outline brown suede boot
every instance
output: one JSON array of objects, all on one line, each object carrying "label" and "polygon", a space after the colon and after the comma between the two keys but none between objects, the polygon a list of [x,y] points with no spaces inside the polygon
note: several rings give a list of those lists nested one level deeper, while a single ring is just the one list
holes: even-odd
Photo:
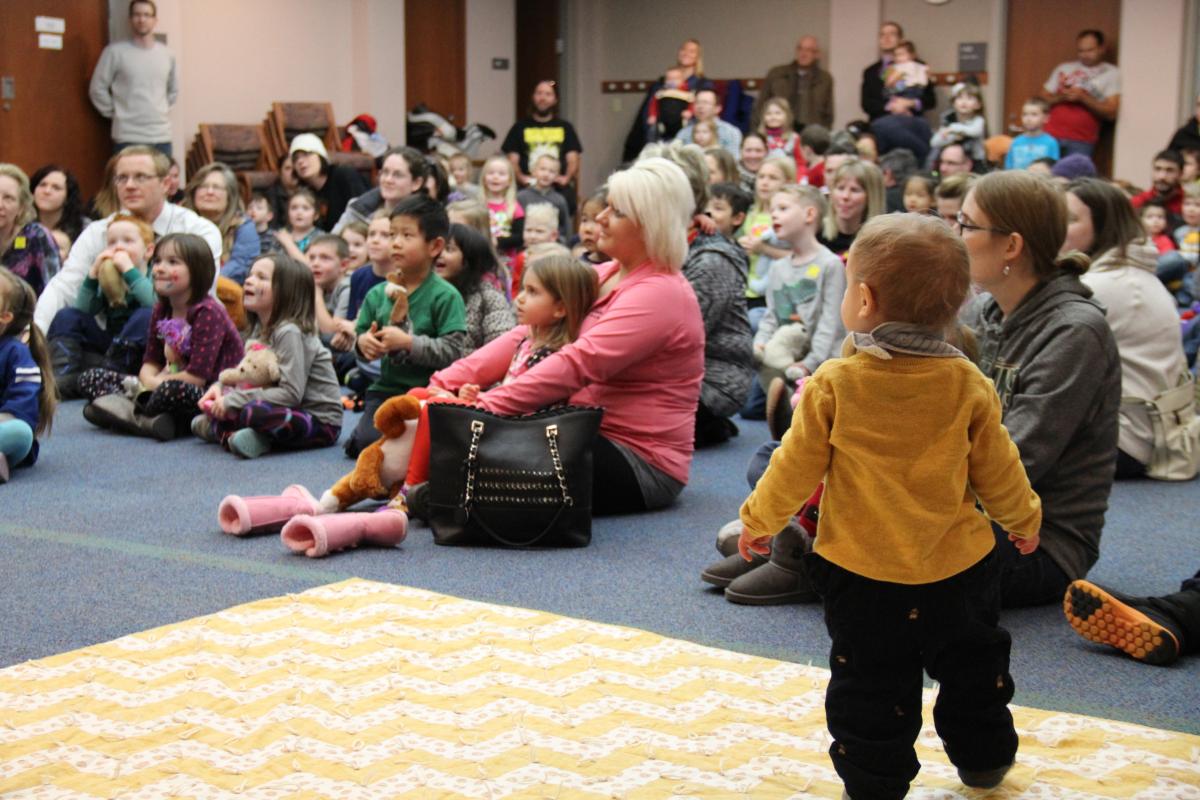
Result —
[{"label": "brown suede boot", "polygon": [[97,398],[86,406],[83,410],[83,415],[86,420],[97,427],[106,428],[133,435],[141,435],[141,431],[134,417],[135,413],[133,401],[122,395],[116,394],[108,394]]},{"label": "brown suede boot", "polygon": [[772,541],[771,555],[768,562],[735,579],[726,589],[725,598],[733,603],[753,605],[773,605],[816,602],[819,598],[812,585],[802,561],[805,554],[811,550],[811,539],[793,519]]}]

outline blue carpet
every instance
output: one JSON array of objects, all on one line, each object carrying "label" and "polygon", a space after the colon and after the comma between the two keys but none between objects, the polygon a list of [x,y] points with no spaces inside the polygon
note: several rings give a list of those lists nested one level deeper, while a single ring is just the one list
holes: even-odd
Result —
[{"label": "blue carpet", "polygon": [[[165,444],[98,431],[81,419],[79,402],[65,403],[37,466],[0,488],[0,602],[6,624],[0,627],[0,666],[45,656],[248,602],[354,576],[404,584],[478,600],[523,606],[639,628],[707,644],[777,658],[824,665],[829,644],[818,605],[756,608],[734,606],[698,579],[699,570],[718,557],[713,545],[716,529],[734,516],[746,493],[745,467],[750,454],[767,437],[764,424],[740,421],[742,435],[726,445],[696,454],[691,483],[675,508],[658,513],[596,520],[592,545],[584,550],[535,552],[437,548],[426,529],[415,525],[399,550],[361,549],[315,560],[289,554],[275,536],[243,540],[221,534],[214,521],[217,504],[225,494],[268,494],[299,482],[318,494],[351,467],[338,448],[245,461],[191,438]],[[1077,638],[1057,607],[1006,613],[1004,621],[1014,638],[1012,670],[1020,704],[1096,715],[1200,734],[1200,657],[1187,658],[1170,668],[1151,668]],[[1131,593],[1168,594],[1200,565],[1195,523],[1200,517],[1200,483],[1170,484],[1142,481],[1119,484],[1113,494],[1100,561],[1091,575],[1095,580]]]}]

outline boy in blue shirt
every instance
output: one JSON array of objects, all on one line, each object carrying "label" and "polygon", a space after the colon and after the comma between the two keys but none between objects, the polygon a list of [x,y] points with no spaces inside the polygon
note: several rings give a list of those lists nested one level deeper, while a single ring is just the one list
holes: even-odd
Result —
[{"label": "boy in blue shirt", "polygon": [[1036,160],[1044,158],[1051,158],[1057,161],[1060,156],[1060,148],[1057,140],[1043,130],[1049,114],[1049,104],[1039,96],[1028,99],[1023,105],[1021,118],[1024,133],[1014,139],[1005,160],[1005,169],[1025,169]]},{"label": "boy in blue shirt", "polygon": [[392,238],[392,267],[400,273],[401,282],[407,294],[408,308],[407,319],[403,327],[391,324],[392,299],[387,294],[388,282],[380,283],[369,290],[358,312],[356,349],[360,358],[369,361],[380,359],[380,376],[367,388],[361,420],[344,448],[348,456],[354,458],[381,435],[374,425],[374,412],[390,397],[406,393],[409,389],[426,386],[432,373],[449,365],[462,356],[466,338],[465,306],[457,288],[433,272],[433,264],[441,253],[449,232],[449,222],[445,210],[422,191],[400,201],[390,215]]}]

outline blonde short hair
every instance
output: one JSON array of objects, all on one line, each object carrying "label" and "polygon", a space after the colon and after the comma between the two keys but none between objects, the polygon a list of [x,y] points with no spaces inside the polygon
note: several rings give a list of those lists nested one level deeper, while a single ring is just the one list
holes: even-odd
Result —
[{"label": "blonde short hair", "polygon": [[665,158],[651,157],[637,162],[630,168],[613,174],[609,180],[609,204],[618,212],[630,218],[641,228],[647,253],[660,269],[673,272],[681,269],[688,247],[687,236],[694,208],[694,196],[686,176],[681,168]]},{"label": "blonde short hair", "polygon": [[969,258],[963,239],[942,221],[929,215],[911,214],[884,214],[868,220],[859,231],[849,252],[855,279],[870,286],[877,296],[880,308],[888,321],[904,322],[940,330],[954,321],[970,287]]},{"label": "blonde short hair", "polygon": [[822,220],[827,212],[828,204],[821,191],[811,185],[787,184],[772,195],[772,199],[781,194],[793,197],[802,205],[816,209],[817,213],[817,220]]},{"label": "blonde short hair", "polygon": [[529,206],[525,209],[525,225],[540,224],[548,228],[553,232],[557,232],[559,221],[558,209],[553,204],[540,202]]}]

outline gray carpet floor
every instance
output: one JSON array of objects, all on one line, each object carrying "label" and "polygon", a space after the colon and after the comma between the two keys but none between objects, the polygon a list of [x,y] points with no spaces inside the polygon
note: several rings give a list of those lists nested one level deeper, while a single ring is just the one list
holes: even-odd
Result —
[{"label": "gray carpet floor", "polygon": [[[818,605],[754,608],[735,606],[698,579],[699,570],[718,557],[713,545],[716,530],[734,515],[746,493],[745,468],[750,454],[767,437],[764,424],[740,421],[741,435],[728,444],[696,454],[690,484],[675,507],[661,512],[596,520],[592,545],[582,550],[531,552],[437,547],[426,528],[414,523],[407,540],[397,549],[364,548],[314,560],[286,552],[276,536],[240,539],[220,534],[214,516],[224,494],[269,494],[297,482],[319,494],[352,466],[337,448],[244,461],[192,437],[165,444],[98,431],[81,419],[79,402],[65,403],[35,469],[18,471],[0,491],[0,610],[0,666],[34,659],[224,609],[235,604],[304,589],[353,576],[414,586],[477,600],[520,606],[644,629],[713,646],[824,666],[829,646]],[[1078,638],[1065,622],[1060,607],[1007,612],[1002,621],[1014,636],[1012,667],[1019,704],[1094,715],[1200,734],[1200,655],[1186,658],[1169,668],[1151,668]],[[1139,481],[1116,485],[1099,562],[1090,577],[1120,590],[1142,594],[1167,594],[1200,566],[1200,482],[1173,484]]]}]

